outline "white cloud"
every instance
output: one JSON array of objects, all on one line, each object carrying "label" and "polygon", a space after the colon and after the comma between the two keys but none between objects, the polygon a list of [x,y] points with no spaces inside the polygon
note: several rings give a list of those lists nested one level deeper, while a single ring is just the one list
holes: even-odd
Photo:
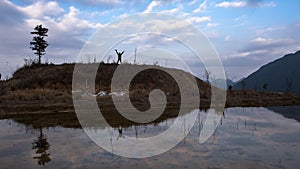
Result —
[{"label": "white cloud", "polygon": [[143,13],[145,13],[152,12],[153,8],[160,5],[162,3],[159,1],[153,1],[147,6],[146,10],[143,11]]},{"label": "white cloud", "polygon": [[282,27],[269,27],[262,29],[257,30],[256,33],[256,34],[260,35],[263,34],[270,32],[272,32],[276,31],[283,30],[286,28],[284,27],[280,26]]},{"label": "white cloud", "polygon": [[194,13],[203,13],[207,8],[207,0],[204,0],[199,6],[197,9],[193,10]]},{"label": "white cloud", "polygon": [[47,15],[56,16],[64,12],[64,9],[60,7],[58,3],[54,1],[47,2],[43,1],[38,1],[33,4],[25,7],[16,6],[18,7],[16,8],[25,13],[32,18],[36,18],[41,17]]},{"label": "white cloud", "polygon": [[276,7],[277,4],[275,2],[271,2],[265,5],[267,7]]},{"label": "white cloud", "polygon": [[212,28],[218,27],[220,25],[217,23],[213,23],[209,22],[208,24],[207,22],[207,27]]},{"label": "white cloud", "polygon": [[273,51],[282,51],[282,49],[286,49],[290,48],[295,45],[295,41],[294,39],[286,38],[282,38],[276,39],[268,38],[258,37],[254,39],[249,41],[247,45],[240,50],[238,51],[244,53],[257,54],[257,52],[267,51],[265,53]]},{"label": "white cloud", "polygon": [[175,8],[170,9],[168,10],[164,10],[160,12],[163,13],[164,13],[173,15],[180,12],[183,8],[183,6],[184,5],[180,4]]},{"label": "white cloud", "polygon": [[276,3],[274,2],[268,2],[266,3],[262,1],[264,0],[243,0],[245,1],[239,0],[241,1],[224,1],[215,5],[216,7],[231,8],[249,7],[275,7],[276,5]]},{"label": "white cloud", "polygon": [[247,2],[243,1],[234,1],[228,2],[230,1],[225,1],[220,3],[219,3],[214,6],[219,7],[225,7],[223,8],[235,7],[233,8],[243,7],[247,6]]},{"label": "white cloud", "polygon": [[189,1],[188,5],[193,5],[199,0],[194,0],[190,2]]},{"label": "white cloud", "polygon": [[185,19],[189,22],[198,24],[199,23],[207,22],[211,21],[211,17],[209,16],[205,16],[201,17],[192,17]]},{"label": "white cloud", "polygon": [[240,16],[235,18],[234,21],[237,22],[242,20],[246,18],[246,15],[242,15]]},{"label": "white cloud", "polygon": [[220,37],[220,36],[217,30],[207,30],[209,31],[204,31],[204,35],[209,38],[211,39],[215,39]]},{"label": "white cloud", "polygon": [[97,4],[119,4],[122,2],[118,0],[82,0],[86,3]]},{"label": "white cloud", "polygon": [[[90,20],[81,19],[81,11],[74,7],[70,7],[68,12],[64,11],[57,2],[46,2],[42,1],[26,6],[19,6],[14,4],[9,1],[2,1],[0,4],[0,9],[13,18],[14,22],[9,21],[12,19],[6,21],[5,18],[0,16],[0,41],[6,41],[0,47],[0,72],[5,76],[12,73],[11,69],[15,69],[17,65],[21,66],[24,62],[23,59],[29,57],[36,58],[30,48],[29,42],[33,39],[30,33],[36,25],[41,24],[45,27],[49,28],[48,36],[46,39],[50,45],[46,50],[46,54],[42,59],[47,59],[55,63],[70,62],[74,61],[85,41],[97,28],[102,27],[102,24],[89,21]],[[7,61],[10,65],[10,68],[5,64]],[[33,9],[33,7],[37,7],[40,9]],[[45,11],[41,11],[41,9],[46,9]],[[30,14],[30,9],[33,12]],[[59,16],[54,13],[59,13]]]},{"label": "white cloud", "polygon": [[294,40],[292,39],[287,38],[281,39],[276,39],[266,38],[258,37],[258,38],[251,40],[250,43],[258,44],[262,44],[266,45],[266,44],[270,45],[271,43],[271,45],[284,44],[290,44],[294,42]]},{"label": "white cloud", "polygon": [[230,41],[231,40],[231,36],[229,35],[227,35],[224,40],[225,41]]}]

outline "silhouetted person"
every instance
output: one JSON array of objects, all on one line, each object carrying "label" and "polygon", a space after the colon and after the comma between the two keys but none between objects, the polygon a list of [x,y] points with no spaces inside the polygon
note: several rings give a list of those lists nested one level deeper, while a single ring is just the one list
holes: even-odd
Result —
[{"label": "silhouetted person", "polygon": [[122,63],[122,56],[124,52],[125,51],[119,52],[115,49],[116,52],[118,56],[118,58],[117,65],[119,62]]}]

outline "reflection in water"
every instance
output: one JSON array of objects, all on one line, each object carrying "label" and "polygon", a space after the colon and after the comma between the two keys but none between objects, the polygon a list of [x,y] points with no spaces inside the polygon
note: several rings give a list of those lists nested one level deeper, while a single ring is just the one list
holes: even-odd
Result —
[{"label": "reflection in water", "polygon": [[119,138],[123,138],[124,140],[125,136],[123,134],[123,128],[122,127],[118,127],[118,131],[119,135],[118,134],[117,141]]},{"label": "reflection in water", "polygon": [[33,140],[35,141],[31,144],[33,145],[32,149],[34,149],[37,156],[34,156],[33,159],[37,159],[38,164],[43,166],[47,163],[51,161],[50,154],[51,153],[47,153],[47,149],[48,151],[50,147],[50,145],[47,141],[47,139],[45,135],[43,133],[42,127],[40,127],[39,130],[39,135],[37,140]]},{"label": "reflection in water", "polygon": [[[200,111],[194,111],[193,113],[198,114],[197,120],[194,126],[187,125],[189,120],[187,115],[178,117],[184,119],[178,129],[178,132],[185,134],[189,128],[192,128],[187,137],[174,148],[163,154],[149,158],[143,159],[135,159],[125,158],[115,155],[100,148],[90,140],[80,128],[67,128],[63,127],[43,128],[38,128],[37,134],[31,133],[32,130],[28,130],[21,119],[17,122],[10,120],[0,120],[0,156],[1,168],[17,169],[22,168],[40,168],[40,165],[45,165],[45,168],[153,168],[223,168],[227,169],[236,168],[265,168],[269,169],[288,168],[299,168],[300,164],[300,123],[293,119],[289,119],[266,108],[229,108],[223,113],[222,122],[209,140],[203,144],[198,143],[199,134],[207,117],[207,113]],[[107,139],[110,140],[111,148],[111,152],[116,152],[117,148],[116,143],[125,141],[131,137],[135,139],[140,139],[155,136],[167,130],[170,125],[172,125],[175,119],[171,118],[154,124],[150,124],[131,126],[127,127],[123,126],[107,128],[91,129],[96,135],[100,131],[107,131]],[[51,156],[50,153],[50,146],[49,141],[51,144]],[[18,163],[14,162],[17,157]]]}]

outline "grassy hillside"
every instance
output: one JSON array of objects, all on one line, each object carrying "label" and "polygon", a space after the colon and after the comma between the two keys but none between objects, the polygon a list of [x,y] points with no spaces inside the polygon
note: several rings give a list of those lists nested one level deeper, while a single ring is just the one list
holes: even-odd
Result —
[{"label": "grassy hillside", "polygon": [[[26,112],[30,113],[51,112],[67,112],[74,111],[72,95],[72,78],[75,64],[50,65],[37,66],[35,65],[21,68],[14,73],[12,78],[6,81],[1,81],[0,86],[0,114]],[[146,110],[150,107],[149,94],[153,89],[161,89],[166,94],[167,102],[167,108],[174,108],[180,106],[181,97],[179,88],[177,82],[166,72],[170,72],[176,74],[180,82],[183,86],[183,90],[191,96],[191,103],[195,94],[191,92],[193,88],[199,89],[200,97],[200,104],[201,108],[208,108],[210,105],[210,98],[211,88],[209,84],[188,73],[181,70],[160,67],[147,65],[138,65],[122,64],[125,68],[122,73],[124,72],[124,79],[126,74],[130,73],[132,69],[143,70],[135,76],[129,84],[124,84],[130,86],[127,92],[126,87],[118,89],[121,91],[126,91],[135,107],[140,110]],[[241,106],[258,106],[287,105],[300,104],[300,100],[299,96],[277,92],[257,92],[253,90],[233,90],[227,92],[226,107]],[[83,64],[77,65],[83,68],[79,76],[81,88],[83,92],[93,95],[101,91],[107,92],[107,94],[111,92],[111,83],[115,70],[121,66],[116,64],[105,64],[103,63],[99,65],[95,82],[91,81],[88,76],[93,72],[91,68],[97,64]],[[108,95],[101,97],[97,97],[100,109],[111,111],[116,110],[112,101],[112,97]],[[89,87],[94,83],[96,88],[93,90]],[[192,85],[192,80],[196,80],[197,86]]]},{"label": "grassy hillside", "polygon": [[[21,68],[14,73],[12,78],[2,83],[2,92],[1,101],[7,103],[19,101],[36,101],[37,104],[55,103],[60,104],[72,103],[72,78],[75,64],[50,65],[35,66],[28,66]],[[178,75],[180,81],[185,85],[184,89],[189,90],[191,87],[191,80],[196,79],[198,86],[201,90],[200,91],[201,96],[208,97],[210,92],[210,86],[206,83],[197,78],[192,75],[181,70],[165,68],[156,69],[156,66],[144,65],[129,65],[125,68],[130,69],[146,69],[136,75],[130,84],[129,92],[130,98],[134,101],[141,101],[145,100],[153,89],[160,89],[167,93],[167,97],[169,100],[173,98],[180,98],[180,90],[175,80],[167,73],[164,70],[173,72]],[[104,91],[107,93],[111,93],[111,83],[113,75],[118,65],[116,64],[100,64],[97,73],[95,82],[90,82],[92,81],[87,78],[90,73],[89,67],[95,66],[95,64],[80,64],[83,68],[84,72],[80,72],[82,87],[84,91],[87,84],[95,83],[95,93],[90,94],[95,94],[100,91]]]}]

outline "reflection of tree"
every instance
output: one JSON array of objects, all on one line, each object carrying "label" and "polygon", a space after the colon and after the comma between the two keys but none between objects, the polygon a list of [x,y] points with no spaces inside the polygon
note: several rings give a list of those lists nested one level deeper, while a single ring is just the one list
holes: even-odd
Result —
[{"label": "reflection of tree", "polygon": [[33,145],[32,149],[35,149],[35,153],[38,155],[32,158],[39,160],[37,161],[39,165],[46,165],[44,164],[51,161],[50,157],[50,153],[47,153],[47,150],[49,150],[50,145],[47,141],[47,139],[45,135],[43,134],[42,127],[40,127],[39,130],[40,133],[37,140],[33,140],[35,141],[31,144]]}]

